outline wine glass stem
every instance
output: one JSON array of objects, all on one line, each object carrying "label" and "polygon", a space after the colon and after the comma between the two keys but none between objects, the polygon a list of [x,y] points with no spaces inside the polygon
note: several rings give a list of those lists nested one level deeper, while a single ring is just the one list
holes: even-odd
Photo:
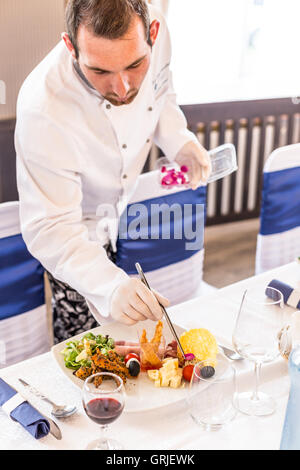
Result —
[{"label": "wine glass stem", "polygon": [[259,400],[258,394],[258,390],[260,382],[260,375],[261,367],[261,363],[255,362],[255,386],[252,397],[252,400]]},{"label": "wine glass stem", "polygon": [[107,432],[108,426],[106,425],[102,425],[101,428],[102,438],[105,439],[107,438]]}]

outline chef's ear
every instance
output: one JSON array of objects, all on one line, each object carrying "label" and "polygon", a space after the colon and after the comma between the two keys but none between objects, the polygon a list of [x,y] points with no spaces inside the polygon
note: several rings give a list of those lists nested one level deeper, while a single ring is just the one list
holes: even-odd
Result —
[{"label": "chef's ear", "polygon": [[67,48],[72,55],[72,56],[75,60],[77,58],[76,51],[70,39],[69,35],[65,32],[64,31],[61,35],[62,40],[64,41]]},{"label": "chef's ear", "polygon": [[151,24],[150,23],[149,34],[149,42],[152,47],[154,45],[159,31],[160,23],[158,20],[153,20]]}]

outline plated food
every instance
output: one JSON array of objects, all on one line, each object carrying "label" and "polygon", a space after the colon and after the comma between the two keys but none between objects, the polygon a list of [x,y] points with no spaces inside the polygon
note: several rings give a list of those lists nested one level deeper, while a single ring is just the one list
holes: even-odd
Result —
[{"label": "plated food", "polygon": [[[149,342],[155,334],[156,323],[150,320],[146,320],[138,324],[137,327],[129,326],[115,322],[108,323],[93,329],[86,333],[79,334],[60,343],[53,345],[51,351],[54,359],[61,373],[77,388],[81,390],[85,381],[76,376],[76,371],[82,366],[88,363],[76,363],[76,354],[69,356],[69,367],[74,360],[76,368],[66,367],[66,355],[61,353],[68,347],[70,349],[70,342],[75,343],[73,346],[77,349],[77,342],[82,342],[83,338],[86,334],[92,333],[91,339],[100,335],[98,339],[104,349],[105,343],[104,338],[113,340],[114,344],[112,350],[122,357],[125,362],[133,363],[131,355],[136,354],[139,358],[141,366],[141,348],[139,340],[142,333],[142,329],[146,329],[146,335]],[[165,387],[155,387],[153,380],[149,378],[147,371],[140,370],[139,375],[133,376],[131,372],[126,379],[125,389],[126,395],[124,413],[141,413],[176,404],[185,399],[189,383],[182,376],[181,381],[181,385],[177,388]],[[163,325],[161,343],[159,350],[159,354],[163,353],[162,362],[167,358],[178,358],[177,344],[168,326],[167,322],[163,319]],[[214,378],[219,376],[228,366],[229,361],[223,354],[219,353],[217,357],[217,361]],[[175,330],[179,338],[187,331],[177,324],[173,324]],[[95,345],[92,342],[91,346],[93,354]],[[218,338],[218,342],[224,342],[224,338]],[[182,365],[179,364],[179,368],[183,369]],[[107,347],[110,344],[106,342]]]},{"label": "plated food", "polygon": [[126,385],[128,379],[138,379],[141,372],[146,372],[149,380],[153,382],[156,388],[167,387],[175,389],[184,386],[185,382],[190,382],[193,372],[194,365],[198,362],[205,361],[201,374],[205,378],[213,376],[217,362],[218,349],[216,340],[212,333],[203,328],[189,330],[181,334],[180,341],[186,356],[183,358],[176,341],[172,341],[165,346],[165,339],[163,335],[163,321],[158,321],[151,339],[144,327],[138,342],[127,342],[123,340],[116,340],[108,335],[94,335],[91,331],[79,339],[67,341],[61,353],[64,358],[65,367],[72,369],[75,376],[82,380],[98,372],[112,372],[120,377]]}]

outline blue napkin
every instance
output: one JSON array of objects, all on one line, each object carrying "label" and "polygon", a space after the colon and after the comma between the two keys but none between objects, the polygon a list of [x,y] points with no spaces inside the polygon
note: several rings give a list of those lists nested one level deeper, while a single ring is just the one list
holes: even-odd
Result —
[{"label": "blue napkin", "polygon": [[[281,281],[274,279],[268,284],[268,287],[273,287],[273,288],[278,290],[282,293],[284,301],[284,303],[294,308],[300,309],[300,292],[288,285]],[[266,295],[271,298],[273,298],[272,295],[272,290],[267,288],[266,291]]]},{"label": "blue napkin", "polygon": [[[39,439],[47,435],[50,431],[50,425],[46,418],[45,418],[31,405],[26,401],[17,406],[10,414],[10,417],[15,421],[19,422],[34,438]],[[4,380],[0,378],[0,406],[1,406],[17,393],[14,389],[7,384]]]}]

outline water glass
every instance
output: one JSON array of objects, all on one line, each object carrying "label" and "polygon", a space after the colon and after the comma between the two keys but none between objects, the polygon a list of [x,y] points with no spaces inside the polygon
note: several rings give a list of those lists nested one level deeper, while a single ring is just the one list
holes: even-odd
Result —
[{"label": "water glass", "polygon": [[236,387],[236,373],[235,368],[228,364],[221,358],[217,365],[215,374],[211,378],[206,378],[202,376],[201,370],[211,362],[208,360],[197,363],[194,368],[192,378],[188,388],[186,400],[192,419],[205,430],[218,430],[231,421],[236,416],[236,410],[233,404]]}]

